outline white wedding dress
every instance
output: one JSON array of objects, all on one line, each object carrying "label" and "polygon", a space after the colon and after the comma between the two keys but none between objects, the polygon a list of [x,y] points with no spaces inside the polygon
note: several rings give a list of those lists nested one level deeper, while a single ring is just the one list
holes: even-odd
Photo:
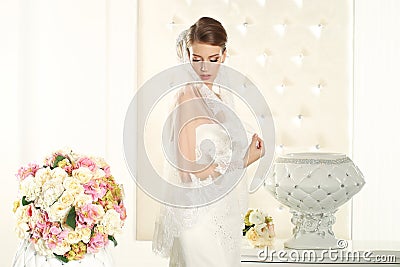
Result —
[{"label": "white wedding dress", "polygon": [[[179,267],[235,267],[240,266],[240,254],[242,235],[243,216],[247,209],[247,182],[243,178],[232,191],[216,202],[210,205],[196,208],[179,208],[163,205],[161,206],[160,213],[156,221],[153,242],[153,251],[157,254],[170,258],[170,266]],[[204,124],[196,129],[196,156],[200,156],[199,144],[207,138],[215,144],[215,161],[222,165],[231,159],[232,153],[229,147],[232,141],[232,136],[228,136],[222,127],[217,124]],[[210,178],[202,180],[191,174],[192,183],[198,186],[206,185],[214,181]],[[216,101],[221,101],[212,91],[203,87],[201,91],[202,95]],[[231,172],[243,172],[242,166],[236,166],[232,165]],[[241,147],[247,147],[248,140],[242,140]],[[177,176],[177,172],[169,171],[168,175]],[[212,106],[213,112],[218,112],[218,107]],[[228,101],[226,97],[222,97],[222,101]]]}]

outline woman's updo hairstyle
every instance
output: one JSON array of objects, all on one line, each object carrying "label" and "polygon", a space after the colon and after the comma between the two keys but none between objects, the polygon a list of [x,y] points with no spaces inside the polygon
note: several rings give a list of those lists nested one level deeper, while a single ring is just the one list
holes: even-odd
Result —
[{"label": "woman's updo hairstyle", "polygon": [[186,52],[189,56],[189,52],[188,48],[195,42],[221,47],[222,52],[226,51],[227,34],[225,29],[220,22],[212,18],[208,17],[202,17],[187,30],[182,32],[178,38],[177,45],[177,53],[179,58],[184,59],[185,57],[184,53]]}]

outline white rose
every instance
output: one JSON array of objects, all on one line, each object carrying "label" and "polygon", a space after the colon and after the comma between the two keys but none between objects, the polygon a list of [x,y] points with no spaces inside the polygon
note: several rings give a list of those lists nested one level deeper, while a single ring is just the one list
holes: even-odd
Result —
[{"label": "white rose", "polygon": [[48,248],[43,239],[39,239],[34,245],[35,246],[35,250],[41,255],[44,256],[48,256],[53,255],[53,252]]},{"label": "white rose", "polygon": [[98,166],[100,167],[98,168],[103,168],[107,166],[108,166],[108,165],[104,159],[100,157],[90,157],[91,160]]},{"label": "white rose", "polygon": [[52,222],[61,221],[66,217],[71,207],[70,206],[66,206],[59,202],[55,202],[48,210],[49,220]]},{"label": "white rose", "polygon": [[42,193],[40,196],[38,201],[38,205],[44,208],[48,207],[54,203],[60,197],[64,190],[65,190],[61,179],[60,178],[57,178],[50,180],[45,183],[42,188]]},{"label": "white rose", "polygon": [[71,177],[68,177],[64,179],[63,184],[64,188],[68,191],[75,197],[76,197],[76,195],[83,193],[84,189],[82,185],[75,179]]},{"label": "white rose", "polygon": [[29,201],[33,201],[38,197],[39,197],[41,190],[41,185],[37,183],[36,182],[36,178],[31,175],[22,180],[20,184],[20,191],[23,196],[25,196],[26,200]]},{"label": "white rose", "polygon": [[64,180],[67,176],[68,178],[68,173],[63,169],[59,167],[54,168],[51,172],[52,179],[53,178],[58,178],[62,180]]},{"label": "white rose", "polygon": [[100,224],[104,226],[104,232],[109,235],[114,235],[115,233],[119,233],[121,232],[122,222],[120,218],[120,216],[118,212],[112,209],[106,212],[101,221]]},{"label": "white rose", "polygon": [[80,232],[76,231],[73,231],[69,232],[66,238],[66,241],[71,244],[75,244],[82,240],[82,234]]},{"label": "white rose", "polygon": [[67,207],[72,205],[74,202],[74,197],[72,193],[68,190],[66,190],[61,196],[58,200],[58,202],[59,202],[63,205]]},{"label": "white rose", "polygon": [[263,236],[269,235],[268,234],[268,230],[266,226],[267,226],[266,223],[260,223],[262,224],[258,224],[254,226],[254,228],[258,235],[262,237]]},{"label": "white rose", "polygon": [[27,210],[29,209],[29,205],[25,205],[27,206],[22,206],[18,207],[18,208],[15,213],[16,219],[19,222],[23,222],[28,223],[30,218],[28,215]]},{"label": "white rose", "polygon": [[254,225],[260,224],[265,222],[265,218],[264,218],[262,213],[257,210],[251,212],[249,218],[249,222],[252,224],[256,224]]},{"label": "white rose", "polygon": [[83,242],[85,243],[89,243],[91,235],[91,229],[89,228],[76,228],[75,230],[79,235],[80,233]]},{"label": "white rose", "polygon": [[79,167],[81,168],[72,171],[72,176],[76,179],[77,179],[79,183],[84,184],[90,181],[91,178],[92,180],[93,175],[92,171],[89,168],[85,167]]},{"label": "white rose", "polygon": [[86,204],[92,203],[93,200],[91,196],[83,193],[78,195],[75,198],[74,204],[78,209]]},{"label": "white rose", "polygon": [[94,178],[101,178],[105,177],[106,173],[101,169],[97,169],[95,173],[94,174]]},{"label": "white rose", "polygon": [[28,235],[29,227],[27,223],[19,221],[15,227],[15,231],[18,237],[22,239],[26,238]]},{"label": "white rose", "polygon": [[35,175],[35,176],[37,183],[41,186],[43,186],[43,184],[52,178],[51,175],[51,171],[50,167],[45,167],[47,168],[42,168],[37,171]]},{"label": "white rose", "polygon": [[58,255],[62,255],[71,250],[71,248],[70,243],[69,243],[64,239],[61,243],[57,244],[57,245],[53,250],[54,253]]}]

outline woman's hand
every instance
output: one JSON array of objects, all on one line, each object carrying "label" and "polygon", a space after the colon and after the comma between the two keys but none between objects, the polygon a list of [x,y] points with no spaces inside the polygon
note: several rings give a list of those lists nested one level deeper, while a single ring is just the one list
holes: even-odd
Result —
[{"label": "woman's hand", "polygon": [[265,149],[263,140],[255,133],[252,138],[251,144],[250,144],[248,149],[244,158],[244,163],[245,167],[247,167],[254,162],[261,158],[265,153]]}]

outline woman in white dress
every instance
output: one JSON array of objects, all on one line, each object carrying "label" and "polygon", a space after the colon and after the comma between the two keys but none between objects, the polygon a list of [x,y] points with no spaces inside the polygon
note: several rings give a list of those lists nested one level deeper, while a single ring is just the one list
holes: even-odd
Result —
[{"label": "woman in white dress", "polygon": [[[234,120],[230,115],[226,107],[232,108],[232,98],[222,91],[216,92],[214,82],[226,57],[227,34],[221,23],[211,18],[203,17],[180,35],[177,42],[178,54],[182,62],[188,62],[201,80],[198,84],[192,84],[185,86],[177,93],[175,107],[182,107],[175,110],[170,140],[172,146],[176,146],[177,162],[184,162],[177,168],[167,167],[165,173],[166,179],[190,188],[205,188],[200,193],[194,196],[184,196],[194,203],[198,203],[198,199],[207,199],[208,195],[217,192],[223,192],[218,200],[206,205],[187,207],[175,207],[167,205],[162,205],[155,227],[153,242],[153,252],[170,258],[170,266],[189,267],[231,267],[240,266],[240,250],[241,244],[243,215],[247,208],[247,191],[246,182],[242,179],[232,187],[231,177],[239,177],[249,165],[253,163],[263,156],[265,152],[263,140],[255,133],[251,138],[251,142],[232,131],[227,135],[226,129],[235,129]],[[213,145],[208,147],[204,140],[212,141]]]}]

